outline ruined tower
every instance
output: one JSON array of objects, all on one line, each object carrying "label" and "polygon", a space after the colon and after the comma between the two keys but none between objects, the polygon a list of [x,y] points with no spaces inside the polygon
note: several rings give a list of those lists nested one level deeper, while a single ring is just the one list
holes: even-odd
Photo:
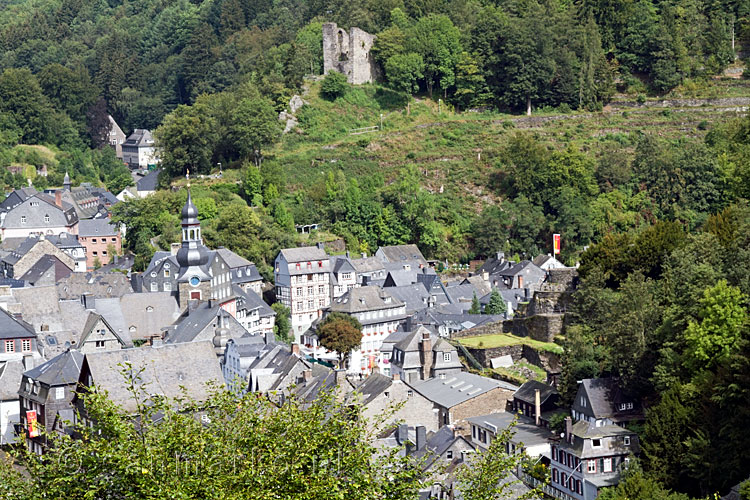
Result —
[{"label": "ruined tower", "polygon": [[347,76],[347,81],[352,84],[368,83],[377,79],[377,67],[370,51],[377,37],[353,26],[348,33],[344,30],[339,28],[335,23],[324,23],[322,28],[323,40],[324,75],[331,70],[335,70]]}]

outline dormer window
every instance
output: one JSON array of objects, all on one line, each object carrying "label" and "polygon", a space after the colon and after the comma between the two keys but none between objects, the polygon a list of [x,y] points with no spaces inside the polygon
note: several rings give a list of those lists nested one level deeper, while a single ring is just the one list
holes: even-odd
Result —
[{"label": "dormer window", "polygon": [[585,396],[581,396],[580,401],[580,405],[585,408],[586,406],[586,400]]},{"label": "dormer window", "polygon": [[631,443],[630,436],[624,436],[623,441],[624,439],[624,445],[626,446],[630,446],[630,441]]},{"label": "dormer window", "polygon": [[27,217],[24,215],[22,215],[20,219],[20,220],[22,224],[26,224],[27,222]]},{"label": "dormer window", "polygon": [[451,353],[449,352],[445,352],[443,356],[445,362],[450,362],[451,360]]},{"label": "dormer window", "polygon": [[601,445],[601,440],[599,439],[593,439],[592,442],[592,447],[600,447]]},{"label": "dormer window", "polygon": [[633,409],[633,403],[631,402],[627,403],[620,403],[618,406],[618,407],[620,411],[631,410]]},{"label": "dormer window", "polygon": [[45,214],[44,218],[44,222],[47,223],[51,222],[50,221],[50,216],[47,214]]}]

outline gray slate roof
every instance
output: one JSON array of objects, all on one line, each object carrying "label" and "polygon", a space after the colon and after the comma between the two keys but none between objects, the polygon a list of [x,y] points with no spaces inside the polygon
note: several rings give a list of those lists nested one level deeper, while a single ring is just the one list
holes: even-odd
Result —
[{"label": "gray slate roof", "polygon": [[273,310],[258,294],[253,291],[243,291],[238,285],[233,285],[232,289],[234,294],[237,298],[238,304],[237,303],[238,309],[243,308],[250,311],[257,309],[259,310],[259,314],[260,318],[274,316],[276,314]]},{"label": "gray slate roof", "polygon": [[416,244],[407,244],[405,245],[399,245],[379,247],[377,253],[388,262],[392,263],[406,261],[416,261],[425,266],[429,265]]},{"label": "gray slate roof", "polygon": [[168,398],[181,398],[186,395],[199,402],[205,401],[210,394],[209,383],[217,384],[218,387],[224,387],[223,376],[211,342],[206,341],[111,351],[86,354],[84,363],[88,366],[98,390],[107,390],[109,399],[122,408],[126,413],[131,414],[136,411],[136,403],[128,390],[126,382],[121,373],[121,364],[130,363],[135,370],[144,369],[140,374],[141,385],[148,394],[164,396]]},{"label": "gray slate roof", "polygon": [[210,307],[208,302],[202,302],[194,309],[190,310],[188,315],[182,318],[176,325],[175,329],[169,332],[166,337],[165,342],[171,344],[193,342],[200,333],[220,317],[224,321],[227,328],[229,328],[231,338],[238,338],[245,334],[246,330],[226,311],[218,305]]},{"label": "gray slate roof", "polygon": [[76,384],[79,379],[84,357],[79,351],[69,349],[53,358],[45,363],[25,372],[24,375],[29,378],[51,387],[58,386]]},{"label": "gray slate roof", "polygon": [[215,251],[224,259],[228,267],[232,269],[240,267],[244,267],[253,265],[253,263],[242,257],[238,255],[232,251],[224,247],[218,247]]},{"label": "gray slate roof", "polygon": [[543,404],[551,396],[559,393],[554,387],[536,380],[529,380],[518,389],[514,395],[514,398],[533,405],[535,404],[535,391],[540,390],[540,404]]},{"label": "gray slate roof", "polygon": [[434,378],[411,385],[412,388],[431,401],[445,408],[450,408],[498,388],[515,391],[518,387],[500,381],[466,372],[462,372],[450,375],[446,379]]},{"label": "gray slate roof", "polygon": [[531,419],[521,417],[509,412],[499,412],[481,416],[466,418],[467,422],[498,433],[509,427],[514,420],[518,417],[518,421],[513,429],[514,436],[511,440],[514,443],[522,443],[526,446],[534,446],[547,443],[556,437],[554,433],[545,428],[536,426]]},{"label": "gray slate roof", "polygon": [[108,219],[86,219],[80,221],[78,227],[78,235],[84,237],[93,237],[102,236],[113,237],[118,234],[118,230],[114,225],[110,224]]},{"label": "gray slate roof", "polygon": [[365,257],[351,260],[352,265],[357,273],[370,273],[383,270],[385,269],[382,261],[376,257],[373,256],[369,257]]},{"label": "gray slate roof", "polygon": [[[391,296],[387,291],[375,286],[366,286],[362,287],[356,287],[349,290],[331,304],[331,311],[352,314],[362,312],[379,310],[396,308],[405,304],[401,301]],[[382,317],[377,321],[382,321]],[[390,318],[396,319],[394,316]]]},{"label": "gray slate roof", "polygon": [[366,405],[389,388],[390,388],[393,382],[392,378],[378,373],[373,373],[357,386],[355,388],[354,392],[360,395],[360,402],[362,405]]},{"label": "gray slate roof", "polygon": [[22,277],[21,275],[20,280],[28,282],[33,285],[35,283],[53,266],[55,271],[54,276],[55,281],[60,280],[70,275],[73,271],[55,256],[51,255],[43,255]]},{"label": "gray slate roof", "polygon": [[162,169],[157,169],[150,172],[136,182],[136,187],[137,191],[156,191],[158,186],[158,176]]},{"label": "gray slate roof", "polygon": [[27,338],[36,337],[33,327],[29,324],[22,320],[17,320],[4,310],[0,308],[0,339],[4,339]]},{"label": "gray slate roof", "polygon": [[[631,398],[625,398],[620,387],[618,380],[613,377],[603,378],[585,379],[580,383],[588,396],[591,411],[596,418],[609,418],[617,421],[623,418],[631,417],[635,418],[641,416],[641,409],[638,401],[635,401]],[[623,411],[617,411],[616,405],[621,402],[630,402],[634,403],[634,409]],[[580,405],[577,397],[574,406]]]},{"label": "gray slate roof", "polygon": [[21,383],[24,367],[22,360],[11,360],[13,361],[0,362],[0,401],[15,401],[19,399],[18,393]]},{"label": "gray slate roof", "polygon": [[324,249],[319,248],[316,246],[309,246],[305,247],[283,249],[279,252],[283,255],[287,262],[291,263],[324,260],[328,260],[328,256]]}]

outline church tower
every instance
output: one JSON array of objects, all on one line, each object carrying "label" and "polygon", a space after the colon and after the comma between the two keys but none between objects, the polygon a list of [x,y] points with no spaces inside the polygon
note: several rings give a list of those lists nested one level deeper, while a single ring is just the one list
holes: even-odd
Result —
[{"label": "church tower", "polygon": [[211,296],[211,280],[212,274],[209,263],[210,251],[202,244],[201,228],[198,211],[192,200],[189,182],[187,188],[188,194],[186,202],[182,209],[181,214],[182,239],[181,246],[177,253],[176,258],[179,268],[179,273],[177,277],[180,308],[185,310],[190,300],[208,300]]}]

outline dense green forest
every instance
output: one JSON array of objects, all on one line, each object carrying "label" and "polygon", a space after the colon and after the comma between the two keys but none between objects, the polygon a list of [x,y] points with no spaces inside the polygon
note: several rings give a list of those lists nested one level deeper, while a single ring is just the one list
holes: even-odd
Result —
[{"label": "dense green forest", "polygon": [[[109,112],[127,133],[136,127],[154,129],[164,152],[165,184],[191,170],[197,174],[214,172],[218,163],[235,170],[224,187],[250,206],[263,223],[294,243],[294,223],[321,223],[329,233],[343,237],[352,251],[372,251],[379,245],[416,241],[428,256],[454,262],[488,255],[501,248],[521,257],[547,250],[552,232],[564,233],[564,258],[575,262],[582,248],[612,230],[638,229],[662,218],[678,219],[691,228],[741,194],[734,165],[721,159],[726,144],[703,141],[702,135],[662,141],[650,132],[614,134],[601,148],[570,140],[514,132],[508,121],[482,163],[471,167],[457,183],[474,183],[469,195],[450,178],[440,187],[426,177],[429,161],[410,150],[395,161],[371,153],[394,146],[364,139],[344,142],[345,157],[318,160],[344,139],[346,127],[376,123],[380,113],[394,131],[425,124],[438,96],[444,101],[432,122],[471,108],[486,110],[467,119],[500,117],[497,112],[523,112],[528,104],[544,113],[602,109],[617,91],[642,100],[675,89],[700,87],[735,60],[735,45],[745,41],[750,3],[648,1],[461,1],[253,2],[242,0],[139,2],[69,0],[3,1],[0,18],[0,165],[47,166],[52,175],[33,179],[37,187],[57,184],[66,170],[76,183],[88,180],[119,192],[129,181],[127,170],[104,147]],[[384,75],[383,85],[327,91],[304,77],[322,73],[322,23],[359,27],[379,36],[373,50]],[[483,123],[477,119],[472,129],[456,128],[432,143],[468,156],[475,149],[488,150],[490,137],[477,144]],[[274,119],[296,93],[311,103],[299,112],[300,133],[280,136],[281,124]],[[164,233],[163,244],[174,231],[151,220],[149,232],[133,232],[129,246],[147,260],[151,237]],[[2,173],[6,189],[25,185],[27,175]],[[272,252],[244,251],[262,264]],[[209,194],[223,210],[228,194]],[[45,154],[16,144],[46,145]]]},{"label": "dense green forest", "polygon": [[[136,127],[153,129],[162,149],[162,188],[183,186],[189,168],[207,245],[224,245],[256,262],[265,277],[278,250],[309,241],[342,238],[351,252],[372,252],[380,245],[416,242],[427,257],[461,263],[502,250],[522,258],[549,251],[552,233],[563,234],[563,261],[581,264],[581,289],[576,293],[574,318],[566,328],[563,393],[569,400],[580,378],[609,374],[623,377],[626,390],[648,404],[642,467],[609,497],[684,498],[723,490],[749,475],[747,424],[750,419],[750,336],[747,314],[750,281],[750,121],[739,109],[706,104],[689,109],[648,107],[656,97],[750,97],[747,81],[718,78],[728,66],[738,67],[750,37],[750,1],[568,0],[356,0],[348,2],[309,0],[137,0],[0,0],[0,179],[6,191],[32,180],[37,188],[60,184],[67,170],[76,183],[91,182],[118,191],[130,183],[130,174],[105,144],[109,113],[127,133]],[[148,198],[117,205],[113,218],[128,225],[127,248],[137,254],[136,269],[143,269],[155,250],[179,239],[178,216],[186,191],[165,189]],[[336,73],[322,79],[322,23],[331,21],[378,35],[374,55],[384,81],[352,88]],[[283,135],[278,115],[296,94],[307,102],[296,114],[299,127]],[[310,236],[297,234],[295,224],[321,224],[323,230]],[[382,131],[353,137],[349,129],[383,124]],[[34,174],[43,164],[51,172],[47,178]],[[23,166],[24,174],[10,174],[8,166]]]}]

